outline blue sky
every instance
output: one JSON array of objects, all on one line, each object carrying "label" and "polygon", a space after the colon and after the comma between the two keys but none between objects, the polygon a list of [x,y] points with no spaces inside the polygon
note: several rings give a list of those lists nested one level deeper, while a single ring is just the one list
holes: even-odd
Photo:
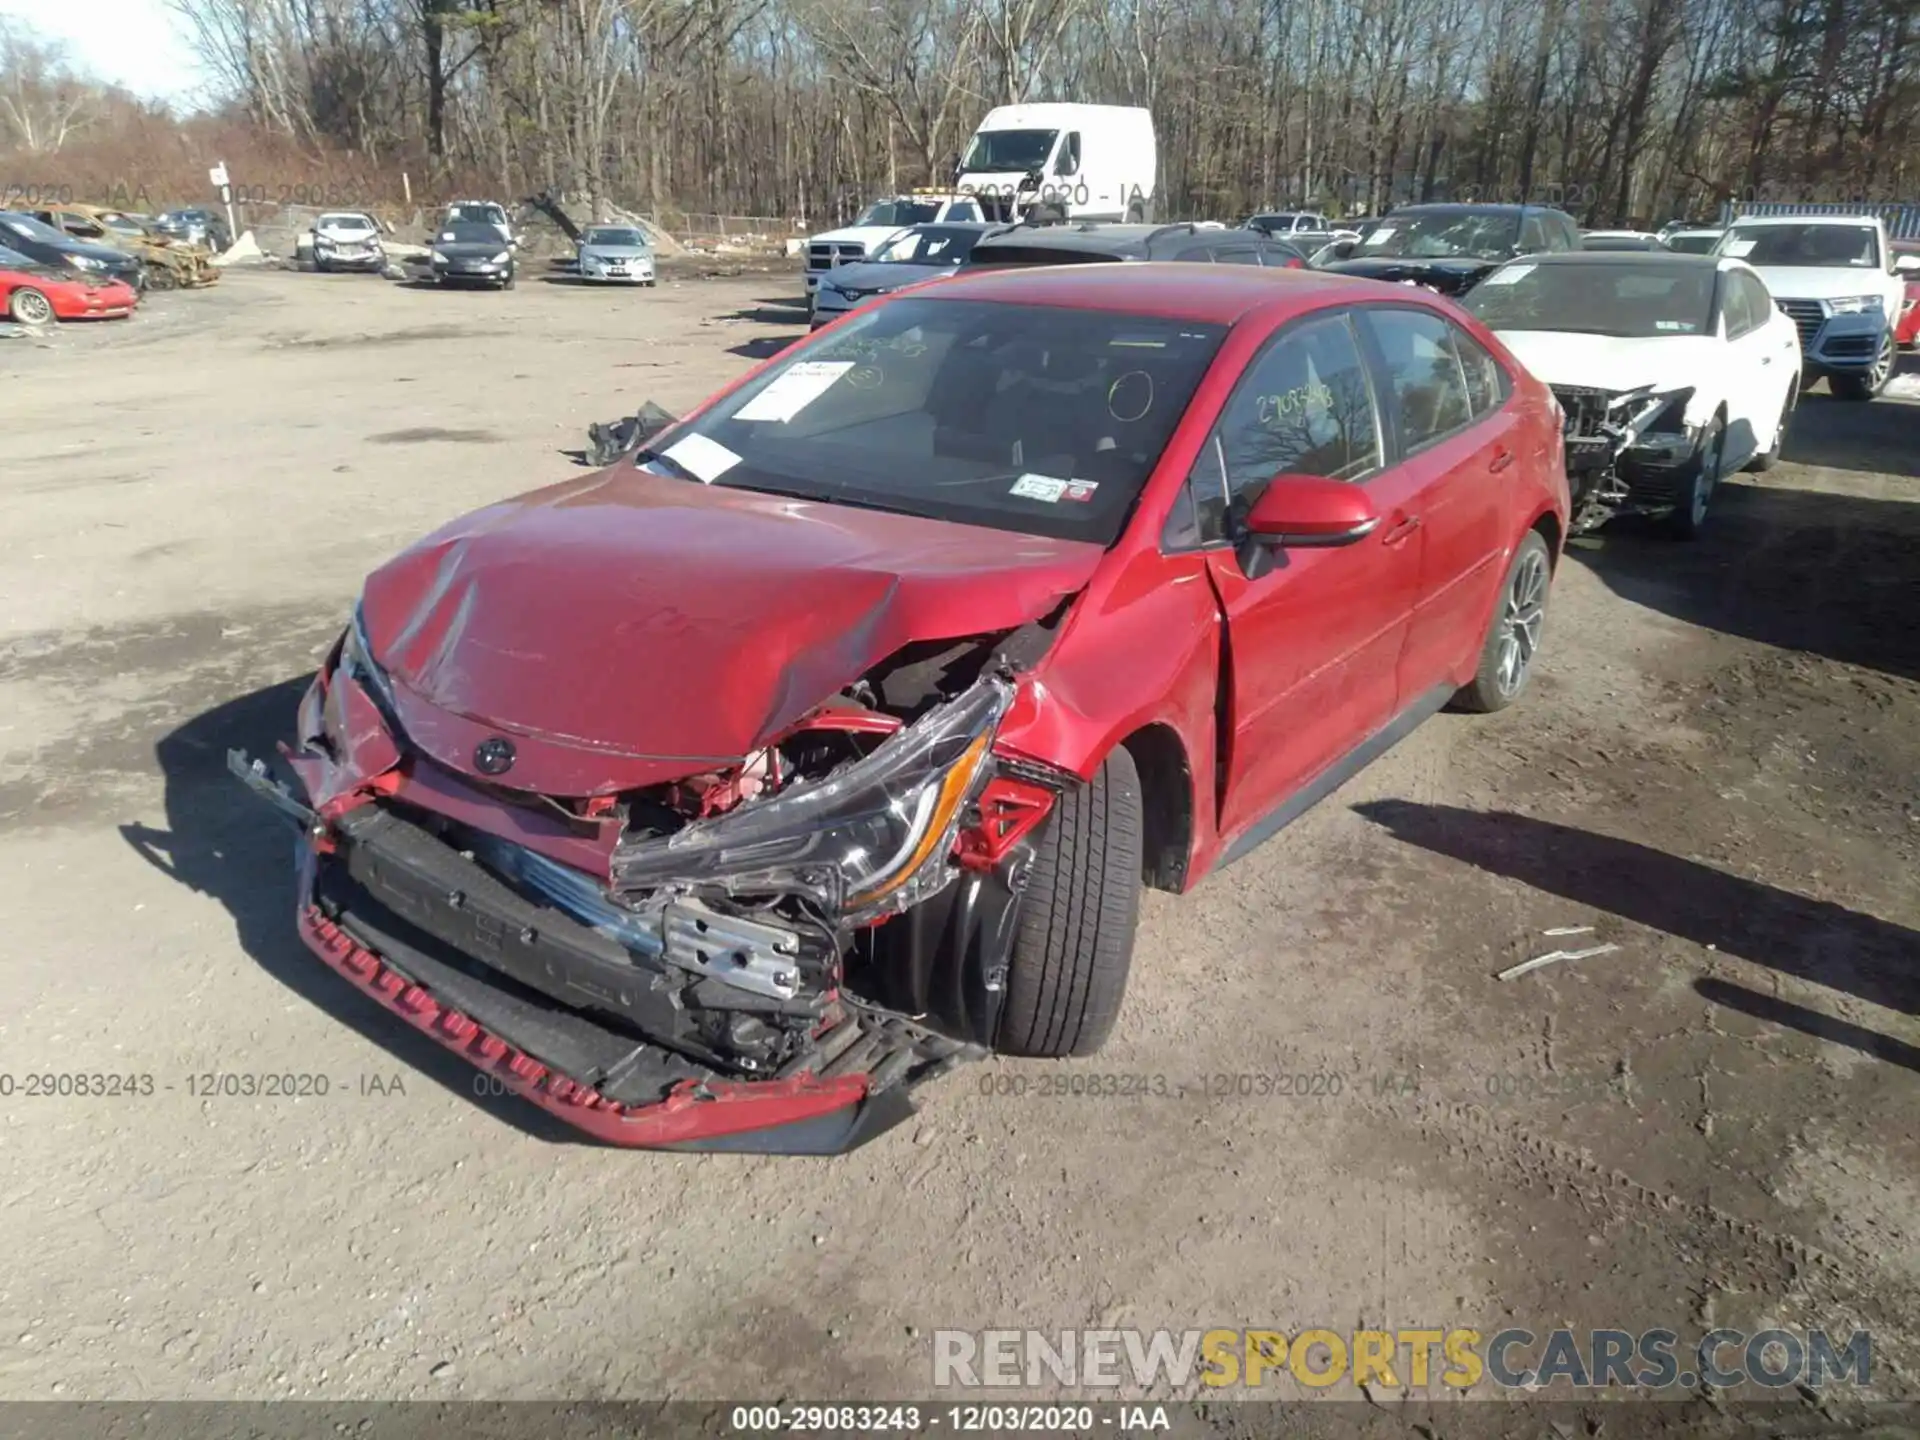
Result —
[{"label": "blue sky", "polygon": [[173,101],[193,100],[205,78],[187,42],[182,26],[160,0],[0,0],[0,14],[22,20],[43,39],[63,42],[74,66],[145,96]]}]

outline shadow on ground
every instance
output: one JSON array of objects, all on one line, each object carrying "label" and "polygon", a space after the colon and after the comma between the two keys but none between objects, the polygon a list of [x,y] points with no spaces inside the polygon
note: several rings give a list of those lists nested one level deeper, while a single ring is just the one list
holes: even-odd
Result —
[{"label": "shadow on ground", "polygon": [[728,348],[728,353],[754,360],[763,360],[779,354],[800,340],[800,336],[785,337],[760,337]]},{"label": "shadow on ground", "polygon": [[[1908,678],[1920,678],[1920,503],[1903,500],[1808,491],[1780,485],[1777,470],[1757,483],[1729,484],[1718,491],[1703,539],[1692,544],[1669,541],[1640,526],[1609,527],[1592,541],[1570,545],[1567,554],[1592,569],[1610,589],[1623,598],[1695,625]],[[1864,417],[1885,410],[1905,411],[1920,422],[1920,407],[1844,406],[1847,416]],[[1843,409],[1843,401],[1817,408],[1811,400],[1806,408]],[[1920,461],[1919,447],[1906,460],[1910,468]],[[1909,444],[1920,447],[1920,430],[1914,429]]]},{"label": "shadow on ground", "polygon": [[1694,982],[1695,993],[1716,1006],[1741,1012],[1755,1019],[1800,1032],[1818,1040],[1848,1046],[1870,1057],[1920,1073],[1920,1048],[1856,1024],[1826,1015],[1799,1004],[1712,977],[1702,977]]},{"label": "shadow on ground", "polygon": [[1484,812],[1396,800],[1361,802],[1354,810],[1402,841],[1627,920],[1906,1014],[1920,1014],[1920,932],[1870,915],[1744,878],[1640,844],[1510,812]]},{"label": "shadow on ground", "polygon": [[511,1095],[475,1094],[477,1070],[384,1011],[313,957],[297,936],[294,923],[294,831],[287,822],[253,796],[226,771],[226,751],[237,746],[260,758],[276,755],[275,742],[292,738],[291,723],[311,676],[301,675],[222,703],[186,721],[159,741],[154,750],[165,781],[166,830],[131,823],[120,827],[122,835],[140,856],[179,882],[220,902],[232,917],[241,947],[269,975],[331,1018],[354,1029],[407,1066],[499,1120],[549,1143],[598,1143]]}]

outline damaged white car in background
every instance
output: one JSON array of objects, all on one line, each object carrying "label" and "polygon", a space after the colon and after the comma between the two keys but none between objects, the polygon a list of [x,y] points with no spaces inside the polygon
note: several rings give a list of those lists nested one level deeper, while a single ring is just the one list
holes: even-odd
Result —
[{"label": "damaged white car in background", "polygon": [[1572,252],[1512,260],[1461,299],[1535,376],[1550,386],[1565,414],[1566,458],[1573,499],[1572,533],[1580,534],[1624,513],[1659,515],[1683,539],[1699,535],[1718,480],[1737,469],[1766,470],[1776,463],[1799,392],[1800,342],[1794,322],[1778,310],[1759,275],[1738,259],[1655,251]]}]

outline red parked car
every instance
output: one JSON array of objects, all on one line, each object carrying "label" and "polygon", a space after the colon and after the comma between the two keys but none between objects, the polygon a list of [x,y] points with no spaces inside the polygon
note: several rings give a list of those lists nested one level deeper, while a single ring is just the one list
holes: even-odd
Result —
[{"label": "red parked car", "polygon": [[300,707],[289,759],[303,796],[236,751],[230,766],[302,826],[298,925],[321,960],[507,1086],[607,1141],[634,1145],[798,1151],[848,1149],[909,1112],[906,1087],[984,1053],[1086,1055],[1105,1041],[1122,1003],[1142,886],[1180,891],[1254,847],[1443,706],[1497,711],[1527,687],[1568,515],[1557,405],[1478,322],[1431,292],[1308,271],[1142,264],[1013,270],[937,281],[862,309],[757,369],[612,468],[485,508],[429,536],[378,570]]},{"label": "red parked car", "polygon": [[1896,343],[1902,348],[1912,348],[1920,344],[1920,241],[1894,241],[1892,247],[1897,268],[1903,271],[1905,298],[1894,328]]},{"label": "red parked car", "polygon": [[139,299],[135,291],[123,282],[109,279],[87,280],[43,264],[6,247],[0,247],[0,313],[22,323],[39,325],[58,320],[122,318],[130,314]]}]

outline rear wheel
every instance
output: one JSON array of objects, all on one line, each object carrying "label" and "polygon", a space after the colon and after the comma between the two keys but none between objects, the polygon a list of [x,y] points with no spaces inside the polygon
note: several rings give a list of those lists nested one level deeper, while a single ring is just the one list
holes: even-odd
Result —
[{"label": "rear wheel", "polygon": [[1704,526],[1710,504],[1720,479],[1724,459],[1725,439],[1725,421],[1717,415],[1695,458],[1681,480],[1677,502],[1668,519],[1668,528],[1678,539],[1692,540],[1698,538]]},{"label": "rear wheel", "polygon": [[1142,870],[1142,804],[1139,776],[1129,751],[1116,747],[1090,781],[1063,792],[1039,837],[1035,859],[1021,904],[995,1049],[1006,1054],[1051,1058],[1088,1055],[1099,1049],[1113,1029],[1125,989],[1134,945]]},{"label": "rear wheel", "polygon": [[9,302],[8,313],[16,322],[37,326],[51,323],[55,317],[51,302],[45,294],[31,287],[23,287],[13,290]]},{"label": "rear wheel", "polygon": [[147,273],[146,289],[157,291],[169,291],[177,287],[176,277],[169,267],[162,265],[150,267]]},{"label": "rear wheel", "polygon": [[1853,401],[1870,401],[1884,390],[1892,377],[1897,359],[1897,350],[1892,331],[1883,332],[1878,353],[1872,367],[1865,371],[1829,373],[1829,388],[1837,398]]},{"label": "rear wheel", "polygon": [[1475,713],[1492,713],[1507,707],[1525,691],[1543,640],[1544,618],[1551,584],[1551,556],[1546,542],[1537,531],[1530,531],[1517,548],[1499,598],[1474,679],[1454,696],[1453,707]]}]

